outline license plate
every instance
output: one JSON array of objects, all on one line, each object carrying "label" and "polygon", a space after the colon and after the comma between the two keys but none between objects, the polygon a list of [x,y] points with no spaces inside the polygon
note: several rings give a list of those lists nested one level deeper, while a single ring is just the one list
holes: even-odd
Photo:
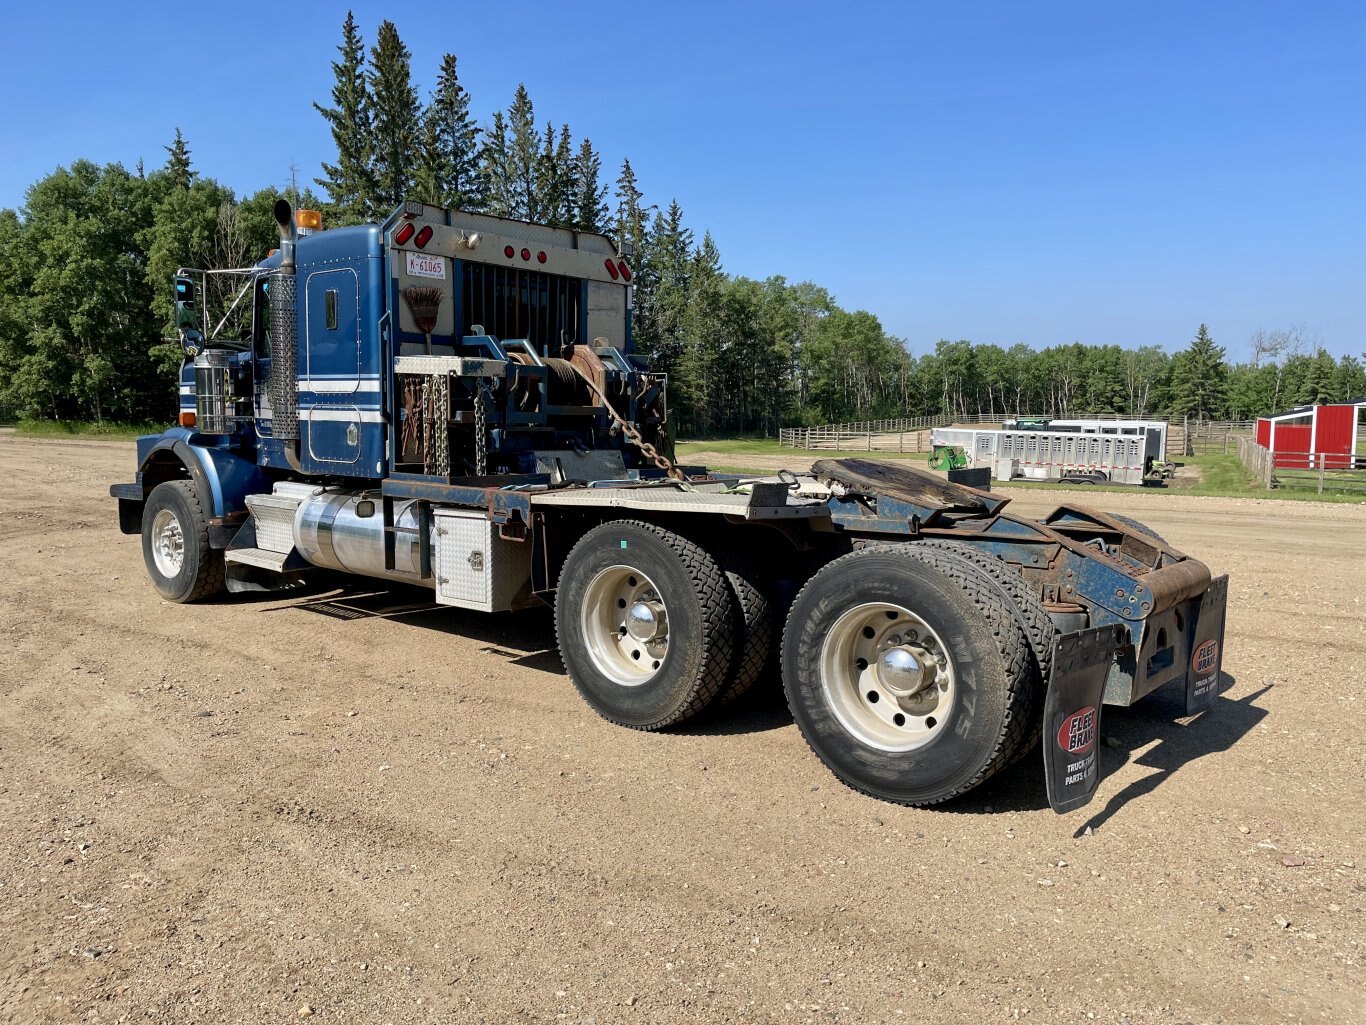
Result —
[{"label": "license plate", "polygon": [[406,267],[408,275],[412,276],[442,279],[446,274],[446,265],[444,257],[434,256],[409,252],[406,256]]}]

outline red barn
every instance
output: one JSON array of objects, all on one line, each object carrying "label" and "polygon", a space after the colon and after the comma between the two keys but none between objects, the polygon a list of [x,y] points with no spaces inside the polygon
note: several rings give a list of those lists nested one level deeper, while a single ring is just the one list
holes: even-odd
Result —
[{"label": "red barn", "polygon": [[1255,441],[1274,453],[1277,467],[1345,469],[1353,466],[1358,444],[1359,428],[1359,411],[1366,407],[1366,397],[1342,403],[1298,407],[1292,410],[1257,419]]}]

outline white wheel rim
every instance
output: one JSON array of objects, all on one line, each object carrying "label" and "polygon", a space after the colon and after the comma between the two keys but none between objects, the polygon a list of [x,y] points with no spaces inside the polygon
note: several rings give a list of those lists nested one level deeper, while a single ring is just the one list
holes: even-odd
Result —
[{"label": "white wheel rim", "polygon": [[184,538],[180,523],[173,511],[163,508],[156,513],[151,528],[151,541],[153,560],[159,572],[166,578],[174,578],[180,573],[184,559]]},{"label": "white wheel rim", "polygon": [[890,752],[907,752],[931,743],[945,728],[956,694],[954,662],[939,636],[922,619],[903,606],[886,603],[860,604],[841,615],[827,633],[820,654],[821,687],[828,705],[846,730],[867,746]]},{"label": "white wheel rim", "polygon": [[580,627],[591,660],[601,674],[620,686],[633,687],[647,683],[659,673],[668,651],[669,637],[668,613],[661,593],[652,580],[636,568],[625,565],[614,565],[597,573],[586,587],[580,619]]}]

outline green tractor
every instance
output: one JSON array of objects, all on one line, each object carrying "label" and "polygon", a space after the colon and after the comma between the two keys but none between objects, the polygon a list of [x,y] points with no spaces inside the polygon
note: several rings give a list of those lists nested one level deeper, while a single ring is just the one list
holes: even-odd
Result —
[{"label": "green tractor", "polygon": [[928,465],[931,469],[945,471],[963,468],[967,466],[969,461],[963,446],[937,444],[933,446]]}]

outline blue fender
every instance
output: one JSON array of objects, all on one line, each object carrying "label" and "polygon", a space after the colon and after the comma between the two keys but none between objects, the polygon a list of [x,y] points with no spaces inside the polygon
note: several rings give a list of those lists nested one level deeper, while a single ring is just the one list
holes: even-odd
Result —
[{"label": "blue fender", "polygon": [[212,443],[219,440],[176,426],[156,435],[138,438],[139,460],[139,480],[158,453],[169,451],[188,471],[196,486],[202,504],[213,520],[221,520],[225,517],[245,510],[245,497],[252,494],[270,492],[271,483],[254,460],[228,448]]}]

